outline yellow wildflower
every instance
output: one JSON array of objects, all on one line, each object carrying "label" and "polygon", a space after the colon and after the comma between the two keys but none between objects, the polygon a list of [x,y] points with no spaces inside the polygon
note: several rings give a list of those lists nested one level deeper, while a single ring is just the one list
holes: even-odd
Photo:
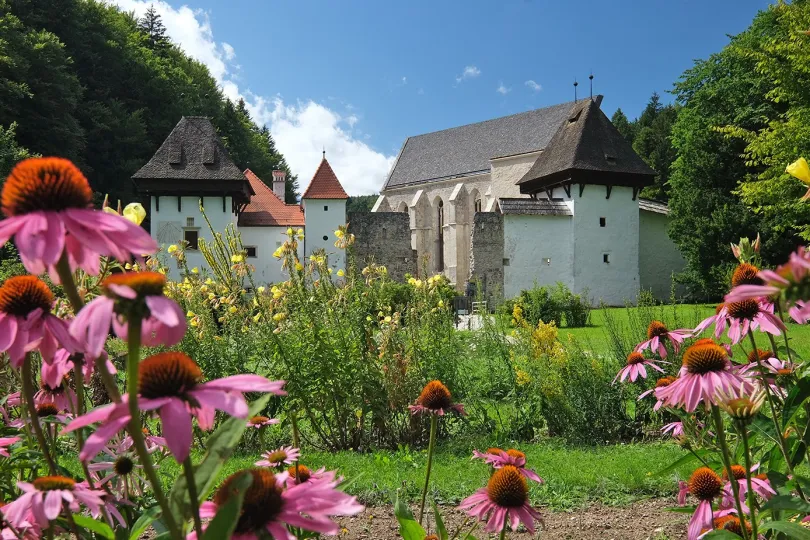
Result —
[{"label": "yellow wildflower", "polygon": [[169,246],[167,250],[168,253],[171,254],[177,251],[178,250],[178,246],[174,244],[173,244]]},{"label": "yellow wildflower", "polygon": [[339,230],[335,230],[334,233],[337,238],[342,238],[344,237],[344,233],[342,230],[338,229]]},{"label": "yellow wildflower", "polygon": [[146,217],[146,211],[140,203],[130,203],[124,208],[123,213],[123,217],[129,221],[136,225],[140,225]]},{"label": "yellow wildflower", "polygon": [[258,322],[260,319],[262,315],[262,313],[260,312],[253,317],[253,321],[256,322]]},{"label": "yellow wildflower", "polygon": [[345,275],[345,273],[343,269],[339,269],[337,272],[337,276],[340,277],[344,277]]},{"label": "yellow wildflower", "polygon": [[244,261],[244,258],[242,254],[233,254],[231,257],[231,262],[234,263],[239,263]]},{"label": "yellow wildflower", "polygon": [[191,269],[191,273],[195,274],[199,274],[199,270],[198,267],[194,267]]},{"label": "yellow wildflower", "polygon": [[264,286],[259,286],[258,288],[257,286],[257,291],[259,294],[263,294],[266,289]]},{"label": "yellow wildflower", "polygon": [[288,228],[286,232],[286,233],[288,236],[292,236],[294,233],[293,229],[292,228]]},{"label": "yellow wildflower", "polygon": [[190,321],[190,325],[193,327],[197,327],[198,325],[198,321],[195,319],[194,319]]},{"label": "yellow wildflower", "polygon": [[391,316],[387,316],[384,318],[384,322],[387,323],[391,323],[392,319]]},{"label": "yellow wildflower", "polygon": [[273,315],[273,319],[275,322],[279,322],[283,321],[286,317],[286,314],[282,312],[280,312]]},{"label": "yellow wildflower", "polygon": [[300,262],[296,262],[295,265],[295,269],[298,271],[302,271],[304,267],[303,266]]},{"label": "yellow wildflower", "polygon": [[273,256],[276,258],[281,258],[283,255],[284,249],[284,245],[280,246],[274,251]]},{"label": "yellow wildflower", "polygon": [[196,315],[193,311],[189,310],[186,315],[187,317],[192,318],[190,317],[195,317]]},{"label": "yellow wildflower", "polygon": [[806,200],[810,199],[810,166],[804,157],[801,157],[786,167],[786,172],[808,186],[808,190],[802,198],[801,200]]},{"label": "yellow wildflower", "polygon": [[117,211],[111,207],[108,206],[104,206],[102,209],[103,212],[106,213],[115,215],[119,215]]}]

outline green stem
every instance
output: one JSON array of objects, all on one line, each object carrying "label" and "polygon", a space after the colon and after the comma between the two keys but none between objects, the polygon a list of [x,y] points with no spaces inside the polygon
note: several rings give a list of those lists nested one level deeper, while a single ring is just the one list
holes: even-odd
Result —
[{"label": "green stem", "polygon": [[438,422],[438,418],[435,414],[431,414],[430,419],[431,420],[428,451],[428,458],[426,470],[425,482],[422,494],[420,506],[419,521],[420,525],[422,523],[423,519],[426,498],[429,486],[429,481],[431,473],[433,455],[435,447],[435,441]]},{"label": "green stem", "polygon": [[[77,418],[84,414],[84,408],[85,402],[84,391],[83,372],[82,367],[83,359],[77,356],[73,359],[74,365],[74,379],[77,401],[75,414]],[[82,469],[89,487],[94,490],[94,483],[90,473],[86,462],[81,461]],[[78,428],[75,433],[79,450],[81,451],[84,445],[84,439],[83,428]]]},{"label": "green stem", "polygon": [[84,305],[83,301],[77,290],[73,276],[69,266],[67,251],[65,250],[55,266],[56,272],[60,279],[63,289],[73,308],[74,313],[78,313]]},{"label": "green stem", "polygon": [[747,427],[743,425],[738,427],[743,442],[746,473],[747,493],[748,497],[749,515],[752,529],[751,536],[754,540],[758,538],[758,532],[757,521],[755,515],[755,507],[756,501],[754,492],[752,488],[752,470],[751,455],[748,438]]},{"label": "green stem", "polygon": [[506,524],[505,522],[504,526],[501,531],[499,537],[500,540],[505,540],[506,536]]},{"label": "green stem", "polygon": [[146,447],[143,435],[138,404],[138,370],[140,358],[140,348],[142,320],[138,317],[130,317],[128,323],[127,342],[128,346],[127,367],[127,380],[128,402],[130,417],[128,430],[133,440],[133,444],[162,511],[162,517],[172,537],[178,540],[182,539],[182,535],[169,506],[158,477],[151,461],[151,457]]},{"label": "green stem", "polygon": [[46,439],[39,420],[34,399],[34,391],[32,382],[34,375],[32,369],[31,357],[32,353],[25,353],[22,374],[22,391],[30,416],[30,420],[34,433],[47,464],[51,475],[57,475],[57,467],[55,462],[49,451]]},{"label": "green stem", "polygon": [[183,467],[191,502],[192,513],[196,535],[198,539],[203,539],[203,532],[199,509],[199,498],[195,480],[193,467],[190,456],[183,461]]},{"label": "green stem", "polygon": [[[766,380],[762,371],[762,366],[753,332],[749,329],[748,333],[757,363],[759,376],[761,384],[764,389],[771,413],[772,421],[775,428],[778,445],[785,460],[787,469],[790,477],[795,477],[790,457],[786,445],[771,392],[770,384]],[[796,491],[803,500],[807,500],[798,482],[796,484]]]},{"label": "green stem", "polygon": [[[785,343],[786,350],[790,363],[793,364],[792,352],[791,351],[787,334],[787,330],[782,332]],[[780,320],[784,322],[784,316],[781,304],[781,302],[778,298],[775,303],[776,305]],[[776,349],[775,347],[773,353],[775,354],[777,353]]]},{"label": "green stem", "polygon": [[719,409],[716,405],[712,405],[711,409],[717,433],[717,437],[721,450],[721,454],[730,484],[731,484],[734,501],[741,524],[742,535],[744,540],[748,539],[747,529],[745,524],[745,520],[739,495],[739,486],[732,469],[732,465],[728,448],[725,437],[725,430],[721,414]]}]

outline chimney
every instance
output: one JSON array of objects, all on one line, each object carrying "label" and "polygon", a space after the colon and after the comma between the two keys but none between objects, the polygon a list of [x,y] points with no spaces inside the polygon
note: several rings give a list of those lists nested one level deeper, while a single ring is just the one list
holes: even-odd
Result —
[{"label": "chimney", "polygon": [[273,178],[273,191],[278,198],[283,202],[285,201],[285,191],[286,173],[282,170],[273,170],[272,174]]}]

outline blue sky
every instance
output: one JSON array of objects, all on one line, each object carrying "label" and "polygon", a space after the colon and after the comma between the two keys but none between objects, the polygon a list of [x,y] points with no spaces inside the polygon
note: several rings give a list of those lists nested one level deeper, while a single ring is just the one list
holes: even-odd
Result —
[{"label": "blue sky", "polygon": [[[165,0],[156,2],[172,37],[188,52],[208,64],[228,95],[245,97],[258,121],[268,125],[304,188],[317,164],[322,146],[342,182],[352,194],[373,192],[382,184],[390,164],[407,136],[497,117],[573,99],[573,79],[578,78],[580,98],[588,94],[588,74],[594,70],[594,92],[604,94],[603,109],[610,115],[619,106],[632,118],[639,113],[654,90],[667,101],[672,84],[695,60],[720,50],[728,41],[727,35],[745,30],[758,10],[768,7],[765,0],[593,1],[542,1],[538,0],[397,2],[356,0]],[[107,0],[131,11],[142,12],[149,2],[142,0]]]}]

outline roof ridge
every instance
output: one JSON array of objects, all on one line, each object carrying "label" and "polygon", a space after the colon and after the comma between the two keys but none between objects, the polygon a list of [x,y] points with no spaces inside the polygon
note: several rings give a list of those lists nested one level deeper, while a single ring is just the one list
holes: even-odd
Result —
[{"label": "roof ridge", "polygon": [[248,172],[254,176],[259,180],[261,187],[273,195],[277,199],[284,204],[288,204],[277,195],[273,189],[269,186],[255,173],[250,169],[246,168],[243,174],[247,175]]}]

